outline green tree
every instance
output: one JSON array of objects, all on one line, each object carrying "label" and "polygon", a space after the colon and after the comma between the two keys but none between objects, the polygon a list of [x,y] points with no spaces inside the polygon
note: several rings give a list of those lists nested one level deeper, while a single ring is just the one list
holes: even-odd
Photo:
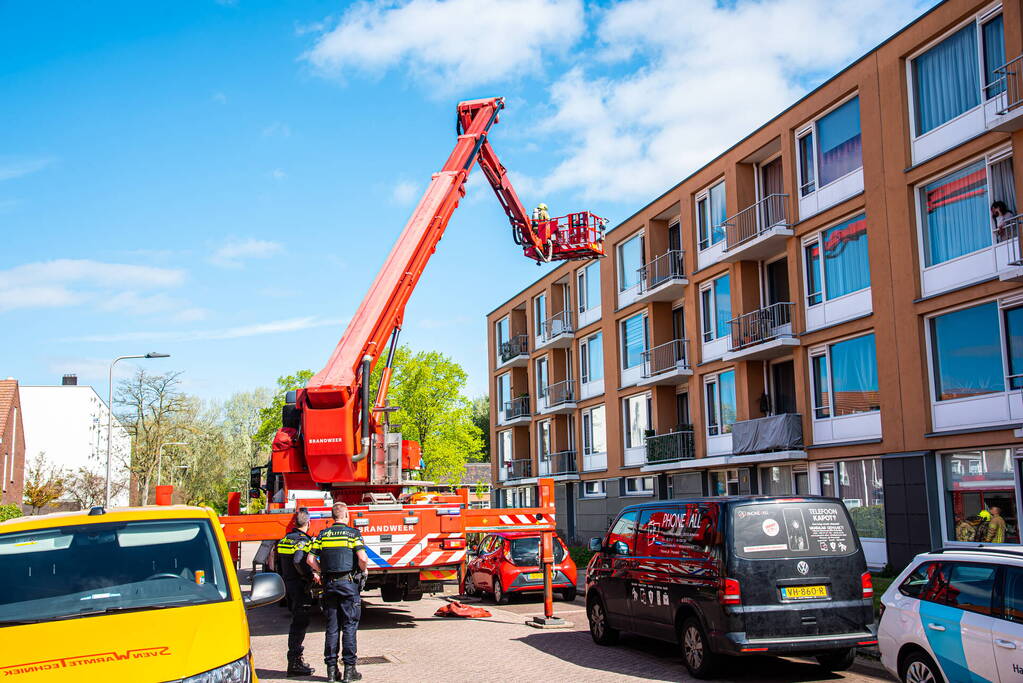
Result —
[{"label": "green tree", "polygon": [[47,461],[43,452],[39,452],[31,463],[25,475],[23,492],[24,502],[32,508],[32,513],[37,514],[45,507],[59,498],[65,491],[67,475],[61,468],[51,464]]},{"label": "green tree", "polygon": [[491,446],[490,441],[490,399],[488,395],[482,395],[472,400],[471,405],[471,417],[472,421],[479,429],[481,433],[483,441],[483,447],[480,460],[484,462],[490,462],[491,456],[490,450]]},{"label": "green tree", "polygon": [[269,404],[259,410],[259,426],[253,433],[253,440],[260,448],[264,448],[268,451],[272,443],[274,436],[282,427],[282,412],[287,392],[303,388],[314,373],[309,370],[300,370],[291,375],[277,377],[277,390]]}]

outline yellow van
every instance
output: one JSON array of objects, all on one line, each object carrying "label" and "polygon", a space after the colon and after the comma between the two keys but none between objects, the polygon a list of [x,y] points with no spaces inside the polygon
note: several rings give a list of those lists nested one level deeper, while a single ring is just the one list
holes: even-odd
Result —
[{"label": "yellow van", "polygon": [[97,681],[209,683],[249,683],[256,680],[251,654],[246,609],[282,599],[285,587],[277,574],[255,574],[250,595],[243,597],[217,516],[209,509],[184,506],[168,506],[65,513],[20,518],[0,523],[0,681]]}]

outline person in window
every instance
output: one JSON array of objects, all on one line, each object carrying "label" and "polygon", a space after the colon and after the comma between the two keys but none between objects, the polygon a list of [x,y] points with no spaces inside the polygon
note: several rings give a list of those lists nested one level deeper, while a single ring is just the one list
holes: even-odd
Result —
[{"label": "person in window", "polygon": [[955,533],[956,541],[965,542],[975,542],[983,539],[986,532],[986,526],[984,532],[979,528],[983,519],[977,515],[972,515],[960,521],[956,526]]},{"label": "person in window", "polygon": [[996,506],[989,507],[989,519],[984,540],[989,543],[1005,543],[1006,523],[1004,519],[1001,515],[1001,509]]},{"label": "person in window", "polygon": [[1004,201],[998,200],[991,204],[991,214],[995,229],[996,241],[1001,242],[1005,241],[1011,237],[1011,229],[1008,221],[1012,217],[1012,213]]}]

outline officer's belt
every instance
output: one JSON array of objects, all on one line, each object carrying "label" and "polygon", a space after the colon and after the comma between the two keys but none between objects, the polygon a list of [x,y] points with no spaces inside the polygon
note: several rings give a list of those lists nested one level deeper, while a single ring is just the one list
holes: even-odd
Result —
[{"label": "officer's belt", "polygon": [[350,570],[349,572],[340,573],[336,572],[325,572],[324,577],[326,578],[327,582],[339,580],[345,580],[354,582],[355,580],[353,574]]}]

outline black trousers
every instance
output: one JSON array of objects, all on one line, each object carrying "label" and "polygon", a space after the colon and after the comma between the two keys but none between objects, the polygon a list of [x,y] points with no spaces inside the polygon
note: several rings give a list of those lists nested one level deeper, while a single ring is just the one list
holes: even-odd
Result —
[{"label": "black trousers", "polygon": [[311,599],[303,581],[285,581],[287,604],[292,616],[288,638],[288,660],[300,657],[304,650],[303,644],[307,629],[309,625],[312,606]]},{"label": "black trousers", "polygon": [[324,660],[327,665],[337,665],[339,650],[339,640],[341,648],[341,658],[345,666],[355,666],[357,659],[357,645],[356,634],[361,614],[361,601],[358,583],[348,580],[334,580],[325,584],[322,600],[326,621]]}]

